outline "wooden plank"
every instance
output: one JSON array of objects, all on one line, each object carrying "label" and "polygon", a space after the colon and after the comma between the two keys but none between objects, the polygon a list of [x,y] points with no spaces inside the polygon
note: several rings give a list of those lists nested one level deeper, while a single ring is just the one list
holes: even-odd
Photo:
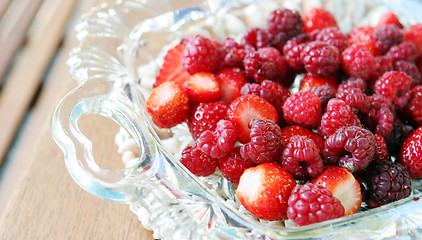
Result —
[{"label": "wooden plank", "polygon": [[22,50],[23,51],[13,67],[8,78],[3,87],[0,97],[0,130],[3,136],[0,139],[0,164],[1,164],[21,122],[37,90],[41,80],[59,44],[62,39],[63,31],[77,0],[58,1],[52,0],[45,0],[35,20],[37,25],[33,27],[31,36],[29,36],[27,43]]}]

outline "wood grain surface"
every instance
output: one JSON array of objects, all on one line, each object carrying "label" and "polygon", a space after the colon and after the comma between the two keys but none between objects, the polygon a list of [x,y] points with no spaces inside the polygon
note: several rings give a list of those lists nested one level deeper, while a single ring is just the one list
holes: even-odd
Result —
[{"label": "wood grain surface", "polygon": [[[44,61],[51,64],[48,69],[42,64],[31,74],[35,74],[39,71],[45,73],[33,78],[40,80],[45,78],[36,101],[29,108],[13,149],[9,150],[9,156],[4,168],[0,184],[0,239],[144,239],[153,239],[151,232],[144,229],[138,220],[136,215],[130,212],[127,205],[114,203],[92,196],[79,187],[71,178],[65,167],[63,154],[52,139],[49,127],[49,122],[53,109],[63,95],[76,86],[75,81],[70,77],[66,63],[69,51],[76,43],[74,37],[73,27],[77,19],[91,7],[113,0],[85,0],[81,1],[71,0],[44,0],[57,8],[49,11],[57,11],[59,7],[67,6],[68,11],[58,12],[50,15],[65,18],[64,24],[56,29],[49,27],[50,31],[60,32],[59,36],[65,34],[54,42],[45,43],[58,51],[54,54],[50,54]],[[94,155],[99,159],[100,166],[115,168],[120,167],[120,159],[113,141],[117,126],[109,120],[99,117],[95,117],[87,119],[82,119],[80,127],[83,131],[99,148],[94,149]],[[53,23],[55,19],[53,18],[48,21],[54,26],[61,23]],[[16,79],[25,78],[22,72]],[[33,55],[31,61],[38,61],[37,57]],[[62,40],[64,44],[58,45]]]}]

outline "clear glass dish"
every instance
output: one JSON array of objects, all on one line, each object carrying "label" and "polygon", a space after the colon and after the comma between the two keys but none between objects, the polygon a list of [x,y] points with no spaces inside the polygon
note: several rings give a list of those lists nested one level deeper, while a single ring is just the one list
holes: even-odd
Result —
[{"label": "clear glass dish", "polygon": [[[94,9],[82,18],[76,29],[79,45],[73,49],[68,62],[72,76],[80,86],[68,93],[57,106],[52,117],[51,128],[53,137],[64,153],[67,168],[74,180],[84,189],[95,196],[117,202],[128,204],[146,228],[153,230],[156,237],[164,239],[324,239],[385,239],[394,238],[415,239],[422,238],[422,191],[421,179],[413,181],[414,193],[408,198],[380,207],[337,219],[302,227],[285,226],[280,222],[270,222],[260,221],[245,212],[235,198],[233,187],[218,174],[205,178],[199,178],[191,174],[177,159],[177,150],[171,149],[176,144],[187,144],[186,127],[182,125],[169,131],[156,129],[145,113],[144,102],[161,62],[163,51],[186,35],[198,33],[221,39],[226,35],[235,36],[254,26],[262,27],[270,11],[282,7],[298,10],[302,13],[312,6],[322,5],[335,14],[342,30],[347,32],[352,26],[370,24],[383,12],[390,9],[398,14],[403,25],[421,22],[422,2],[417,1],[309,0],[274,1],[232,0],[185,1],[147,0],[124,0],[114,4],[104,5]],[[132,147],[124,153],[132,154],[124,169],[114,170],[100,168],[93,159],[92,144],[78,129],[78,120],[86,114],[99,114],[110,118],[119,124],[123,130],[116,136],[116,140],[130,142]]]}]

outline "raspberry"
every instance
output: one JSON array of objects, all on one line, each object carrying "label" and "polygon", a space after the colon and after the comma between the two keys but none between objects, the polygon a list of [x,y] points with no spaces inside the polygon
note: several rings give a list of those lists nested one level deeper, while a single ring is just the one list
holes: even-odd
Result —
[{"label": "raspberry", "polygon": [[360,108],[361,112],[361,118],[365,126],[372,130],[373,132],[381,135],[385,137],[389,136],[393,128],[394,117],[394,113],[393,106],[391,100],[381,95],[376,94],[367,97],[367,102],[366,107]]},{"label": "raspberry", "polygon": [[338,48],[341,53],[344,50],[348,47],[348,40],[347,36],[343,33],[336,27],[328,27],[330,28],[325,28],[320,31],[317,35],[315,40],[325,42]]},{"label": "raspberry", "polygon": [[[291,94],[287,88],[280,84],[276,82],[269,80],[264,80],[260,85],[255,83],[248,83],[243,86],[241,90],[241,94],[251,94],[260,96],[274,106],[279,116],[283,116],[283,105],[286,100]],[[280,117],[279,124],[283,124],[280,120],[285,120]]]},{"label": "raspberry", "polygon": [[375,142],[376,142],[375,149],[375,154],[374,161],[380,162],[385,161],[389,161],[391,160],[386,143],[384,137],[378,134],[374,134]]},{"label": "raspberry", "polygon": [[314,7],[316,8],[312,8],[303,15],[304,27],[304,32],[308,33],[312,32],[316,30],[321,30],[325,28],[334,27],[338,28],[337,22],[333,15],[328,11],[322,8],[320,8]]},{"label": "raspberry", "polygon": [[374,88],[374,93],[382,95],[392,100],[393,104],[399,108],[403,108],[407,103],[410,98],[411,93],[410,90],[412,84],[412,80],[406,73],[397,71],[391,71],[383,74],[375,83]]},{"label": "raspberry", "polygon": [[418,51],[416,47],[412,42],[408,41],[405,41],[397,45],[392,46],[386,54],[388,56],[392,59],[393,62],[402,60],[407,61],[414,61],[417,59],[418,55]]},{"label": "raspberry", "polygon": [[399,153],[397,157],[397,162],[401,164],[406,167],[409,173],[410,177],[414,179],[417,178],[422,178],[422,127],[417,128],[403,143]]},{"label": "raspberry", "polygon": [[397,163],[387,162],[381,162],[376,164],[368,182],[368,189],[369,195],[367,201],[367,205],[371,208],[380,206],[408,197],[411,193],[411,179],[409,174],[403,166]]},{"label": "raspberry", "polygon": [[236,142],[237,137],[234,126],[230,121],[226,120],[220,120],[217,124],[216,129],[214,133],[209,130],[204,131],[200,136],[195,142],[198,148],[199,148],[204,152],[213,158],[219,158],[223,157],[232,150]]},{"label": "raspberry", "polygon": [[250,142],[247,143],[241,146],[240,153],[244,159],[248,159],[257,164],[273,161],[277,160],[279,158],[282,145],[281,144],[281,130],[279,126],[275,123],[273,121],[261,118],[255,118],[250,121],[249,125],[250,129]]},{"label": "raspberry", "polygon": [[292,124],[296,124],[311,128],[318,126],[321,118],[322,113],[321,108],[321,103],[317,95],[310,91],[300,91],[288,97],[283,106],[283,116],[287,123]]},{"label": "raspberry", "polygon": [[321,103],[321,108],[323,113],[324,113],[329,100],[333,98],[335,98],[335,92],[331,86],[327,85],[322,85],[324,86],[318,86],[312,87],[308,90],[315,93],[318,97]]},{"label": "raspberry", "polygon": [[265,47],[267,48],[262,48],[255,52],[247,54],[244,60],[245,73],[259,83],[267,79],[267,80],[282,81],[286,73],[287,69],[284,58],[279,51],[275,48],[269,47]]},{"label": "raspberry", "polygon": [[306,70],[310,73],[315,76],[324,77],[329,77],[339,69],[340,63],[340,52],[336,47],[324,42],[318,41],[313,41],[306,44],[301,53],[301,60],[303,63]]},{"label": "raspberry", "polygon": [[287,41],[285,45],[283,47],[283,54],[285,57],[286,62],[290,65],[290,67],[296,71],[297,72],[301,72],[305,70],[302,62],[300,58],[301,54],[306,42],[310,40],[310,38],[309,34],[301,34]]},{"label": "raspberry", "polygon": [[267,31],[259,28],[252,28],[243,36],[241,40],[241,44],[253,46],[253,47],[259,49],[257,48],[269,47],[270,45],[270,41],[269,36]]},{"label": "raspberry", "polygon": [[303,22],[299,12],[288,9],[277,9],[271,13],[267,21],[267,27],[273,41],[273,45],[277,46],[284,45],[286,41],[302,33],[303,26]]},{"label": "raspberry", "polygon": [[403,40],[404,36],[402,30],[398,27],[394,25],[390,24],[388,25],[383,25],[375,28],[373,33],[373,37],[375,42],[375,48],[382,54],[384,54],[394,45],[400,44]]},{"label": "raspberry", "polygon": [[421,81],[422,76],[417,65],[415,63],[401,60],[399,61],[394,62],[393,66],[393,70],[396,71],[400,71],[405,73],[410,77],[412,78],[412,86],[418,85]]},{"label": "raspberry", "polygon": [[334,99],[329,100],[325,112],[322,116],[320,125],[318,128],[318,132],[322,135],[327,137],[334,133],[338,129],[343,126],[360,126],[360,122],[357,116],[353,112],[352,108],[348,105],[342,100],[334,98]]},{"label": "raspberry", "polygon": [[320,151],[316,144],[315,144],[313,140],[305,136],[293,136],[287,144],[284,149],[281,156],[282,166],[296,179],[303,180],[317,177],[323,170],[324,166],[323,161],[319,153]]},{"label": "raspberry", "polygon": [[366,48],[375,56],[379,55],[379,52],[376,50],[375,45],[375,41],[373,37],[374,27],[370,26],[360,26],[362,27],[357,27],[353,29],[348,33],[349,45],[349,46],[357,44],[361,45],[361,46]]},{"label": "raspberry", "polygon": [[342,51],[341,61],[341,65],[346,74],[352,77],[361,78],[365,80],[369,78],[374,72],[376,68],[376,62],[374,57],[372,53],[366,48],[360,44],[354,44]]},{"label": "raspberry", "polygon": [[390,154],[392,156],[397,156],[404,141],[413,133],[414,129],[411,125],[407,125],[402,123],[401,121],[396,118],[393,124],[393,129],[388,137],[385,138],[386,143]]},{"label": "raspberry", "polygon": [[337,92],[336,98],[339,99],[343,100],[346,104],[352,107],[357,107],[359,108],[365,106],[366,102],[366,94],[364,94],[362,90],[358,88],[354,88],[348,87],[350,88],[341,88],[341,90]]},{"label": "raspberry", "polygon": [[324,154],[324,158],[328,164],[334,165],[338,165],[347,169],[352,172],[365,169],[373,159],[375,154],[375,146],[376,144],[374,136],[370,131],[356,126],[340,127],[336,132],[328,137],[325,142]]},{"label": "raspberry", "polygon": [[293,189],[288,201],[288,205],[287,214],[288,218],[294,221],[296,225],[301,226],[315,223],[337,218],[344,216],[345,210],[339,199],[333,196],[330,190],[320,184],[307,183],[305,185],[297,186]]},{"label": "raspberry", "polygon": [[302,127],[298,125],[291,125],[293,126],[288,126],[281,128],[282,136],[281,140],[283,145],[286,145],[290,140],[293,136],[304,136],[310,139],[312,139],[318,148],[321,155],[324,148],[325,139],[323,137],[316,133],[306,128]]},{"label": "raspberry", "polygon": [[202,103],[193,108],[190,115],[187,123],[191,134],[194,139],[197,139],[203,132],[207,130],[214,131],[217,124],[220,120],[225,119],[226,115],[226,111],[228,106],[228,104],[221,101],[217,101],[219,102]]},{"label": "raspberry", "polygon": [[408,103],[405,107],[403,116],[405,116],[405,119],[409,120],[410,122],[411,123],[417,127],[422,126],[422,85],[414,86],[411,90],[411,95],[410,99]]},{"label": "raspberry", "polygon": [[238,185],[240,178],[244,171],[245,170],[249,168],[254,166],[254,163],[248,160],[243,159],[240,153],[240,146],[233,148],[231,152],[224,157],[219,159],[218,167],[222,173],[225,178],[230,182],[236,185]]},{"label": "raspberry", "polygon": [[394,70],[393,69],[393,62],[392,58],[388,55],[380,55],[375,57],[375,68],[374,72],[371,77],[371,79],[368,79],[369,84],[372,88],[373,83],[386,72]]},{"label": "raspberry", "polygon": [[223,60],[224,66],[220,68],[229,67],[239,67],[239,68],[243,67],[243,60],[246,55],[248,51],[236,42],[233,38],[227,38],[223,40],[219,46],[219,50],[221,59]]},{"label": "raspberry", "polygon": [[339,92],[343,91],[347,89],[352,89],[356,88],[361,90],[364,92],[366,91],[367,85],[365,81],[363,79],[359,78],[350,78],[348,79],[339,85],[337,91]]},{"label": "raspberry", "polygon": [[214,173],[218,164],[218,161],[202,151],[195,145],[193,145],[186,148],[182,151],[182,155],[180,159],[180,162],[191,172],[197,176],[208,176]]},{"label": "raspberry", "polygon": [[182,56],[182,61],[183,65],[188,72],[192,75],[198,72],[214,72],[217,70],[219,63],[219,56],[216,45],[209,39],[196,34],[195,36],[190,37],[186,44],[186,46]]}]

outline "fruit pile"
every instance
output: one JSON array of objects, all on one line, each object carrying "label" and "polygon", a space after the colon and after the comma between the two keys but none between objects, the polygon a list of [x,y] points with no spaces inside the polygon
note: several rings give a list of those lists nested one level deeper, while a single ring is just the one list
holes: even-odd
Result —
[{"label": "fruit pile", "polygon": [[[359,26],[346,33],[341,32],[333,15],[323,8],[312,8],[302,16],[298,12],[287,9],[277,9],[270,14],[266,28],[251,28],[239,41],[229,38],[219,41],[198,35],[188,36],[167,52],[161,69],[145,106],[154,123],[161,128],[171,128],[186,121],[195,143],[183,149],[180,162],[196,176],[209,176],[218,169],[227,180],[237,186],[236,196],[246,209],[260,219],[272,221],[290,219],[298,226],[310,224],[356,213],[360,209],[378,207],[409,196],[411,192],[411,179],[422,178],[422,24],[417,23],[405,29],[393,12],[386,12],[375,26]],[[299,91],[293,93],[291,85],[300,79]]]}]

